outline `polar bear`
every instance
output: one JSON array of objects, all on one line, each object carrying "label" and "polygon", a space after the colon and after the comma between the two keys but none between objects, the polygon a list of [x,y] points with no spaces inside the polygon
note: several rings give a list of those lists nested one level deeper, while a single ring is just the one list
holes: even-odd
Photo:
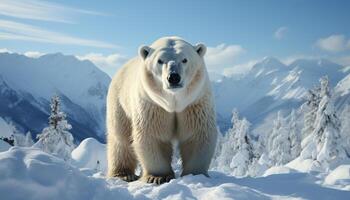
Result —
[{"label": "polar bear", "polygon": [[141,179],[149,183],[159,184],[170,181],[175,176],[171,167],[172,153],[172,142],[177,140],[182,163],[182,176],[189,174],[203,174],[208,176],[208,170],[216,143],[217,134],[214,105],[210,83],[203,57],[206,51],[206,45],[198,44],[194,46],[178,37],[165,37],[157,40],[150,46],[143,46],[139,48],[139,56],[132,59],[123,66],[114,77],[109,87],[107,98],[107,141],[108,177],[119,177],[126,181],[133,181],[139,178],[135,174],[135,168],[139,162],[143,171]]}]

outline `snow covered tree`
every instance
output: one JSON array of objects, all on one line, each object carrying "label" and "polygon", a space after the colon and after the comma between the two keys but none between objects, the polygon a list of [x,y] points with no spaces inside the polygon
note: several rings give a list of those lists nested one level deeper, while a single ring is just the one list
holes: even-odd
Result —
[{"label": "snow covered tree", "polygon": [[70,160],[71,156],[71,153],[74,148],[73,137],[69,130],[71,129],[71,125],[67,122],[65,113],[60,110],[60,98],[56,95],[51,98],[51,113],[49,117],[49,126],[43,129],[42,133],[37,136],[38,142],[34,144],[34,147],[37,147],[48,153],[55,154],[65,160]]},{"label": "snow covered tree", "polygon": [[217,142],[214,154],[212,160],[211,165],[210,163],[210,168],[214,170],[219,170],[219,163],[218,161],[222,151],[222,147],[224,143],[224,137],[222,133],[221,133],[219,129],[218,128],[218,133]]},{"label": "snow covered tree", "polygon": [[214,158],[214,168],[225,172],[231,174],[238,176],[243,176],[247,175],[249,169],[249,165],[253,162],[254,153],[253,152],[253,144],[249,134],[250,123],[245,119],[240,119],[238,112],[234,109],[232,116],[232,128],[227,131],[225,135],[219,139],[219,146],[221,143],[221,147],[218,147],[219,151]]},{"label": "snow covered tree", "polygon": [[239,125],[239,118],[238,113],[236,109],[234,109],[232,113],[232,119],[231,117],[232,127],[225,134],[224,136],[218,138],[217,151],[218,151],[216,157],[214,161],[216,163],[216,167],[217,169],[226,173],[231,173],[232,169],[230,168],[230,164],[232,160],[232,155],[234,155],[235,151],[235,146],[234,142],[237,128]]},{"label": "snow covered tree", "polygon": [[241,120],[240,120],[238,124],[234,142],[235,148],[234,146],[235,152],[230,164],[230,168],[232,169],[232,174],[238,176],[244,176],[248,173],[249,166],[253,161],[254,155],[252,142],[249,136],[249,132],[250,124],[245,118]]},{"label": "snow covered tree", "polygon": [[334,108],[333,103],[331,97],[331,92],[329,86],[329,82],[327,77],[323,77],[319,80],[321,85],[319,95],[321,99],[317,109],[316,116],[314,123],[314,129],[311,135],[304,139],[302,143],[303,149],[301,154],[305,160],[305,158],[309,158],[315,160],[317,164],[324,168],[328,168],[332,162],[341,159],[345,156],[345,152],[343,144],[341,140],[340,131],[341,125]]},{"label": "snow covered tree", "polygon": [[289,136],[289,132],[286,125],[285,121],[282,116],[280,112],[278,112],[277,117],[277,118],[274,122],[274,126],[272,130],[272,132],[269,138],[268,146],[269,152],[269,157],[274,165],[281,165],[285,164],[291,160],[291,141]]},{"label": "snow covered tree", "polygon": [[249,176],[253,176],[254,177],[262,175],[269,167],[270,161],[269,159],[265,160],[267,153],[265,143],[266,143],[265,134],[261,134],[254,140],[255,139],[250,140],[253,148],[253,153],[252,160],[249,166],[248,173]]},{"label": "snow covered tree", "polygon": [[29,147],[33,145],[33,142],[31,134],[29,131],[28,131],[25,136],[24,134],[17,131],[13,133],[14,141],[14,146]]},{"label": "snow covered tree", "polygon": [[301,137],[297,127],[296,116],[296,114],[294,108],[291,112],[289,119],[288,129],[289,131],[290,147],[291,159],[294,159],[300,155],[301,149]]},{"label": "snow covered tree", "polygon": [[350,104],[346,105],[341,114],[341,134],[342,140],[344,144],[345,150],[348,158],[349,156],[350,158],[350,105],[348,105]]},{"label": "snow covered tree", "polygon": [[303,139],[311,135],[314,130],[314,123],[316,118],[316,114],[320,101],[319,92],[320,88],[318,87],[316,87],[313,89],[308,90],[308,92],[306,96],[306,101],[302,106],[301,108],[304,114],[304,127],[302,130],[302,137]]},{"label": "snow covered tree", "polygon": [[317,156],[317,160],[324,164],[328,164],[336,158],[340,159],[344,157],[345,155],[343,144],[341,140],[340,133],[341,124],[333,106],[333,102],[331,100],[331,95],[329,87],[329,81],[327,77],[323,77],[320,79],[321,87],[321,91],[320,95],[322,99],[321,100],[319,107],[317,111],[317,115],[315,123],[314,137],[317,142],[317,150],[318,154]]},{"label": "snow covered tree", "polygon": [[25,139],[25,144],[23,144],[27,147],[29,147],[33,145],[34,143],[32,139],[32,136],[30,131],[29,130],[26,134]]}]

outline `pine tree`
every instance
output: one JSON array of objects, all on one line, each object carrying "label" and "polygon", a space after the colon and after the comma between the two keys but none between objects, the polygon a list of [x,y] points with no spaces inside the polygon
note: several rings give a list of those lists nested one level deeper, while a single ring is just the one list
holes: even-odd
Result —
[{"label": "pine tree", "polygon": [[302,138],[301,147],[302,151],[301,151],[300,155],[302,159],[313,159],[315,160],[317,156],[317,147],[316,143],[314,139],[313,133],[315,129],[315,125],[316,115],[320,102],[320,87],[316,87],[313,89],[308,91],[307,96],[306,102],[302,105],[301,109],[304,114],[304,126],[302,130]]},{"label": "pine tree", "polygon": [[340,121],[334,109],[329,86],[329,82],[327,77],[322,77],[320,80],[320,84],[321,86],[318,94],[321,100],[318,105],[315,117],[314,126],[313,124],[314,130],[308,137],[303,140],[302,145],[302,150],[301,154],[303,159],[311,159],[315,160],[315,164],[323,168],[328,168],[333,162],[343,158],[345,156],[345,152],[343,144],[341,140],[340,131],[341,126]]},{"label": "pine tree", "polygon": [[37,136],[38,142],[34,144],[34,147],[37,147],[48,153],[55,154],[65,160],[70,160],[71,156],[71,153],[74,148],[73,137],[69,130],[73,127],[67,122],[65,113],[60,110],[60,98],[56,95],[52,97],[50,106],[51,108],[51,113],[49,117],[49,126],[43,129],[42,133]]},{"label": "pine tree", "polygon": [[316,114],[320,101],[319,92],[320,88],[318,87],[316,87],[313,89],[308,90],[306,97],[306,102],[301,106],[302,110],[304,113],[304,127],[302,130],[302,137],[303,139],[310,135],[314,130],[314,122],[316,118]]},{"label": "pine tree", "polygon": [[326,167],[334,160],[337,158],[340,159],[344,157],[345,155],[343,144],[341,140],[340,134],[340,130],[341,126],[340,122],[333,106],[333,102],[331,100],[331,93],[329,87],[329,81],[327,77],[323,77],[320,79],[321,87],[320,97],[322,98],[317,112],[316,122],[315,120],[314,140],[317,142],[317,153],[318,151],[317,160],[320,162]]},{"label": "pine tree", "polygon": [[252,161],[249,166],[248,173],[249,176],[253,176],[253,177],[262,175],[270,166],[271,168],[271,161],[268,156],[268,153],[266,149],[267,141],[266,134],[261,134],[255,139],[257,140],[250,140],[253,145],[252,144],[253,150],[253,156]]},{"label": "pine tree", "polygon": [[32,136],[30,131],[29,130],[26,134],[25,139],[25,146],[28,147],[32,146],[34,143],[32,139]]},{"label": "pine tree", "polygon": [[341,138],[342,138],[347,156],[348,157],[350,158],[350,105],[348,105],[350,104],[346,105],[341,114]]},{"label": "pine tree", "polygon": [[219,129],[218,130],[218,134],[216,146],[215,151],[213,156],[212,161],[210,165],[210,168],[216,170],[220,170],[220,165],[219,161],[222,150],[222,147],[224,143],[224,137],[222,133],[221,133]]},{"label": "pine tree", "polygon": [[249,132],[250,124],[245,118],[239,121],[239,125],[237,128],[237,130],[234,142],[235,146],[235,153],[232,159],[230,164],[230,168],[233,170],[232,174],[238,176],[246,176],[250,165],[253,161],[254,156],[253,149],[253,145],[251,140],[249,136]]},{"label": "pine tree", "polygon": [[232,128],[229,129],[224,136],[219,139],[219,143],[220,147],[218,147],[219,151],[215,157],[213,165],[214,169],[238,176],[246,176],[249,169],[249,165],[253,162],[254,153],[253,152],[253,145],[252,141],[249,136],[249,132],[250,124],[246,119],[240,119],[237,110],[233,110],[232,117]]},{"label": "pine tree", "polygon": [[232,160],[232,155],[234,155],[235,151],[236,150],[234,141],[237,130],[237,128],[239,125],[239,118],[238,113],[236,109],[234,109],[232,113],[232,119],[231,117],[232,127],[225,134],[223,137],[219,138],[219,144],[217,144],[222,146],[218,147],[219,150],[217,158],[215,162],[217,163],[217,168],[224,172],[229,173],[231,173],[232,169],[230,168],[230,164]]},{"label": "pine tree", "polygon": [[294,108],[291,112],[288,127],[289,133],[290,143],[291,159],[294,159],[300,155],[301,149],[301,139],[300,135],[298,131],[296,120],[296,114]]},{"label": "pine tree", "polygon": [[271,135],[269,139],[269,156],[274,166],[275,165],[281,165],[285,164],[291,160],[291,142],[287,128],[284,120],[280,112],[278,112],[277,117],[277,118],[274,122],[274,126]]}]

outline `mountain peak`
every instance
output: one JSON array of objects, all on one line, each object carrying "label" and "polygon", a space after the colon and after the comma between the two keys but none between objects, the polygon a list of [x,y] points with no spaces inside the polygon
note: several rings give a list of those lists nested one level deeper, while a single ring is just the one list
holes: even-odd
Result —
[{"label": "mountain peak", "polygon": [[264,63],[270,63],[277,62],[281,63],[278,59],[272,56],[265,56],[262,60],[261,62]]},{"label": "mountain peak", "polygon": [[281,62],[281,61],[276,58],[272,57],[268,56],[270,57],[264,57],[263,60],[262,60],[254,65],[252,68],[252,72],[254,73],[258,73],[260,74],[264,72],[265,73],[287,69],[287,66]]},{"label": "mountain peak", "polygon": [[66,55],[60,52],[55,52],[57,53],[51,53],[45,54],[39,57],[41,59],[48,59],[52,60],[54,59],[59,60],[64,59],[77,60],[75,56],[71,55]]},{"label": "mountain peak", "polygon": [[298,59],[292,62],[289,66],[293,68],[296,67],[300,66],[307,67],[317,67],[315,66],[324,67],[328,67],[341,68],[342,66],[331,61],[323,58],[315,59],[308,59],[304,58],[302,59]]}]

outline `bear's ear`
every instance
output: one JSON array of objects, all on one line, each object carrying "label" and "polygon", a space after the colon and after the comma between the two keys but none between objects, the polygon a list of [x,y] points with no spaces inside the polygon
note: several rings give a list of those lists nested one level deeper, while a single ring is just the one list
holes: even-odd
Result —
[{"label": "bear's ear", "polygon": [[199,56],[203,57],[205,55],[206,51],[206,49],[207,49],[205,45],[201,43],[200,43],[196,45],[195,48],[195,49]]},{"label": "bear's ear", "polygon": [[147,46],[141,46],[139,49],[139,54],[144,61],[147,57],[147,55],[148,57],[151,51],[151,48]]}]

